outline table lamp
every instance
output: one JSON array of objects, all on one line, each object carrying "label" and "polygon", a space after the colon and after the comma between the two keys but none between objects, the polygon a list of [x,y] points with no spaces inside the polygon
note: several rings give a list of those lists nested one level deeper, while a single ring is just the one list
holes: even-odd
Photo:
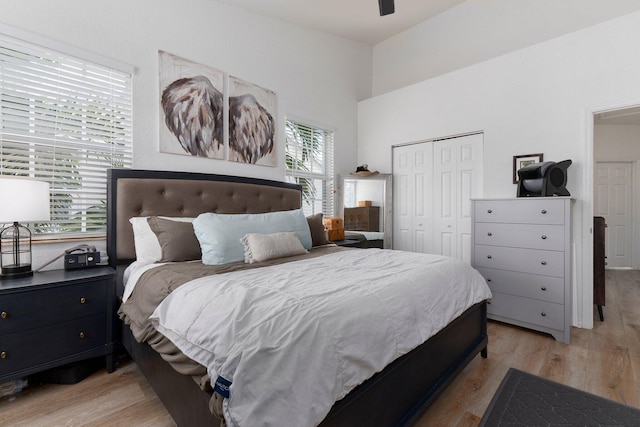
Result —
[{"label": "table lamp", "polygon": [[31,231],[20,223],[46,222],[50,220],[50,204],[49,183],[29,179],[0,177],[0,224],[13,223],[0,231],[0,277],[4,279],[28,276],[33,274],[31,266],[32,255],[31,250]]}]

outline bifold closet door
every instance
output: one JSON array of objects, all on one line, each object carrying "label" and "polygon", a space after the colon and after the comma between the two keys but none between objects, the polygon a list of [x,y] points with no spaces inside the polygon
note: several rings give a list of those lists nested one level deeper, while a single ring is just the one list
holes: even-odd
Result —
[{"label": "bifold closet door", "polygon": [[433,147],[430,143],[417,143],[393,148],[393,218],[394,236],[393,248],[412,252],[433,253],[433,235],[432,180]]},{"label": "bifold closet door", "polygon": [[483,134],[476,134],[461,137],[394,147],[393,153],[394,213],[394,249],[447,255],[470,262],[471,205],[470,198],[482,197],[483,139]]},{"label": "bifold closet door", "polygon": [[463,260],[470,263],[471,257],[471,199],[482,196],[483,137],[480,133],[467,136],[437,141],[434,142],[434,159],[433,163],[434,195],[434,252]]}]

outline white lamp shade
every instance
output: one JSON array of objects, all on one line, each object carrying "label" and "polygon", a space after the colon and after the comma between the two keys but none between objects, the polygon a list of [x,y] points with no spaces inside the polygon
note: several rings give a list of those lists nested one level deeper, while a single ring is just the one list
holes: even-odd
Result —
[{"label": "white lamp shade", "polygon": [[0,223],[21,222],[25,223],[36,222],[45,222],[50,220],[50,201],[49,184],[46,182],[28,179],[6,178],[2,177],[0,180]]}]

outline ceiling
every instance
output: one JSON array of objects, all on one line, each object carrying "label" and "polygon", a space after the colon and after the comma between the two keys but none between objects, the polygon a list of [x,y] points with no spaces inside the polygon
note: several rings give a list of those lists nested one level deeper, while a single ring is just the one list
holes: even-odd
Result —
[{"label": "ceiling", "polygon": [[372,45],[408,29],[465,1],[463,0],[395,0],[395,13],[381,17],[379,13],[378,2],[374,0],[214,0],[219,2],[243,8],[258,14],[285,21]]}]

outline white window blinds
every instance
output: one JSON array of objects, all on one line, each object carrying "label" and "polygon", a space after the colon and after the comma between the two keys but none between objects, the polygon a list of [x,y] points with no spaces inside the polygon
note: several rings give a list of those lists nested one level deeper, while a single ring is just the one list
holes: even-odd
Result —
[{"label": "white window blinds", "polygon": [[303,197],[303,209],[307,215],[321,212],[327,216],[333,216],[334,164],[334,135],[332,131],[290,120],[286,120],[286,170],[287,180],[302,185]]},{"label": "white window blinds", "polygon": [[50,183],[51,201],[51,223],[33,225],[33,234],[60,234],[91,233],[102,234],[106,229],[106,169],[113,167],[132,167],[132,105],[131,70],[123,71],[51,49],[22,39],[0,34],[0,175],[33,177]]}]

